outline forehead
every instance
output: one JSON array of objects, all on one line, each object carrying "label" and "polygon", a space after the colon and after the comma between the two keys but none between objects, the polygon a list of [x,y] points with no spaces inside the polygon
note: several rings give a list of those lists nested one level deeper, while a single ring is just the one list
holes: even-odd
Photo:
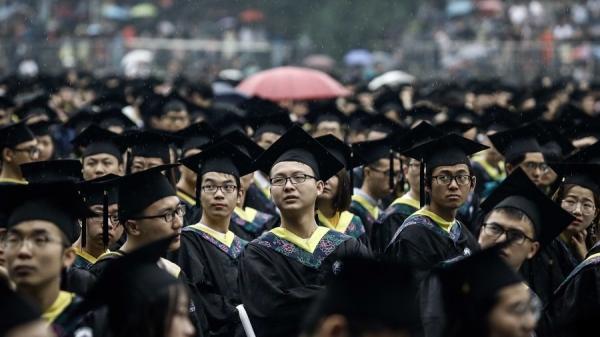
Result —
[{"label": "forehead", "polygon": [[170,196],[158,200],[156,201],[147,208],[155,210],[160,209],[175,208],[180,202],[179,198],[175,196]]},{"label": "forehead", "polygon": [[443,166],[439,166],[434,169],[432,173],[432,174],[445,173],[454,173],[465,172],[469,172],[469,167],[465,164],[455,164],[457,165]]},{"label": "forehead", "polygon": [[37,144],[37,139],[34,139],[32,140],[17,144],[16,147],[25,147],[32,146]]},{"label": "forehead", "polygon": [[218,183],[221,182],[228,182],[235,181],[235,177],[232,175],[224,173],[216,172],[208,172],[202,175],[202,182],[210,181]]},{"label": "forehead", "polygon": [[317,127],[320,128],[337,128],[341,126],[339,122],[335,121],[326,120],[320,122]]},{"label": "forehead", "polygon": [[529,161],[530,162],[544,162],[544,158],[542,153],[540,152],[531,152],[525,154],[524,161],[525,162]]},{"label": "forehead", "polygon": [[96,154],[88,156],[83,159],[84,163],[86,161],[94,160],[98,161],[107,160],[116,160],[118,159],[109,154],[101,153],[97,154]]},{"label": "forehead", "polygon": [[497,223],[501,225],[507,229],[516,229],[521,231],[530,236],[534,233],[533,223],[528,219],[517,219],[513,217],[508,216],[502,209],[491,211],[486,222],[491,223]]},{"label": "forehead", "polygon": [[287,175],[295,173],[301,173],[311,175],[315,174],[313,170],[306,164],[294,161],[285,161],[275,164],[271,169],[271,176],[282,175]]},{"label": "forehead", "polygon": [[33,232],[44,232],[55,235],[60,235],[61,231],[57,226],[52,223],[48,221],[42,220],[27,220],[29,221],[24,221],[16,225],[9,229],[10,232],[16,232],[25,235],[27,235]]},{"label": "forehead", "polygon": [[148,157],[136,156],[134,157],[133,157],[132,161],[137,162],[158,163],[162,163],[163,162],[162,158],[158,157]]},{"label": "forehead", "polygon": [[[101,204],[96,204],[98,205],[93,205],[89,207],[94,211],[100,211],[103,209],[103,205]],[[114,203],[116,204],[110,204],[108,207],[109,211],[114,211],[118,210],[118,203]]]},{"label": "forehead", "polygon": [[594,196],[593,192],[589,189],[578,185],[573,186],[567,190],[566,195],[567,196],[572,196],[580,198],[585,198],[589,199],[593,201],[594,200]]}]

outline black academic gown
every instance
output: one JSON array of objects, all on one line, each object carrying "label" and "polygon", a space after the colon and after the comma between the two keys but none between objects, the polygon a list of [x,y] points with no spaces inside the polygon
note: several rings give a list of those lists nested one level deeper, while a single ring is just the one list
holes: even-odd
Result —
[{"label": "black academic gown", "polygon": [[77,295],[72,298],[70,303],[54,318],[50,324],[51,329],[52,329],[57,337],[69,337],[98,336],[94,332],[94,327],[98,324],[96,316],[92,313],[76,314],[78,308],[84,300]]},{"label": "black academic gown", "polygon": [[185,208],[186,212],[184,216],[183,223],[184,227],[195,224],[199,222],[202,214],[202,210],[201,206],[197,204],[195,198],[184,192],[178,189],[177,191],[177,195],[180,199]]},{"label": "black academic gown", "polygon": [[169,257],[176,262],[189,277],[189,281],[193,284],[206,304],[206,312],[210,336],[244,336],[236,306],[241,303],[238,287],[238,258],[247,242],[236,236],[230,246],[228,247],[193,225],[186,227],[182,232],[180,249]]},{"label": "black academic gown", "polygon": [[404,203],[392,203],[374,224],[371,240],[371,247],[374,253],[381,254],[390,243],[395,234],[405,220],[413,213],[419,209]]},{"label": "black academic gown", "polygon": [[386,257],[406,264],[414,268],[416,279],[420,286],[419,295],[421,306],[421,314],[423,322],[423,327],[426,336],[441,336],[443,329],[443,313],[440,302],[441,295],[439,283],[431,272],[433,268],[447,262],[466,256],[479,249],[477,241],[465,226],[456,220],[448,233],[429,217],[416,213],[407,218],[399,229],[384,253]]},{"label": "black academic gown", "polygon": [[87,293],[96,282],[96,277],[89,271],[84,269],[71,267],[64,274],[65,278],[61,278],[61,290],[72,292],[80,296],[85,296]]},{"label": "black academic gown", "polygon": [[529,286],[539,297],[543,305],[547,305],[554,291],[565,279],[577,265],[579,262],[574,256],[568,247],[558,238],[557,238],[548,245],[540,250],[532,259],[525,261],[520,270],[521,274]]},{"label": "black academic gown", "polygon": [[546,307],[544,313],[544,318],[541,325],[545,328],[541,333],[545,336],[575,337],[598,336],[598,323],[600,319],[600,244],[596,244],[588,254],[587,258],[575,268],[555,291],[550,302]]},{"label": "black academic gown", "polygon": [[[189,306],[190,317],[196,330],[196,336],[199,337],[208,336],[208,332],[207,327],[208,325],[205,311],[206,304],[199,295],[197,290],[183,271],[177,271],[172,268],[167,268],[166,270],[179,279],[182,283],[188,287],[188,292],[190,295],[190,308]],[[112,251],[103,255],[102,255],[90,269],[90,272],[97,278],[104,272],[107,267],[113,260],[121,257],[125,254],[121,251]]]},{"label": "black academic gown", "polygon": [[340,267],[339,260],[344,257],[358,255],[365,256],[369,254],[366,248],[355,239],[330,229],[321,240],[316,249],[312,254],[286,240],[280,238],[271,232],[267,232],[260,237],[248,244],[240,259],[240,268],[239,277],[241,298],[257,337],[297,337],[300,331],[300,325],[310,304],[324,286],[329,274]]}]

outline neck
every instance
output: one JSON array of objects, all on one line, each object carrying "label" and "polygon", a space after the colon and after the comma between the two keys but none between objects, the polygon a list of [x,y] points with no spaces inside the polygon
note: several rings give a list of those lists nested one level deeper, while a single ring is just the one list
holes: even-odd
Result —
[{"label": "neck", "polygon": [[180,179],[176,186],[177,188],[178,189],[191,196],[195,196],[195,187],[190,184],[184,179]]},{"label": "neck", "polygon": [[428,205],[425,208],[430,211],[441,217],[443,220],[448,221],[454,221],[457,213],[458,209],[454,209],[442,207],[441,207],[433,202]]},{"label": "neck", "polygon": [[418,192],[414,189],[412,188],[408,191],[408,195],[413,199],[420,201],[420,197],[419,192]]},{"label": "neck", "polygon": [[330,200],[317,200],[317,208],[324,216],[328,218],[332,218],[336,213],[336,211],[333,206]]},{"label": "neck", "polygon": [[0,179],[7,179],[22,180],[23,178],[21,173],[20,170],[16,169],[11,165],[7,165],[6,162],[0,173]]},{"label": "neck", "polygon": [[143,246],[144,246],[145,243],[132,238],[128,236],[127,240],[125,242],[121,247],[119,250],[125,253],[130,253]]},{"label": "neck", "polygon": [[23,287],[17,286],[17,292],[24,296],[28,298],[34,303],[38,305],[42,312],[46,312],[52,305],[57,298],[60,292],[60,277],[57,277],[47,283],[40,285],[36,287],[32,286]]},{"label": "neck", "polygon": [[96,241],[91,238],[88,237],[86,241],[86,246],[81,248],[83,250],[92,256],[96,258],[97,258],[101,255],[106,251],[106,249],[102,243],[98,244]]},{"label": "neck", "polygon": [[310,237],[314,231],[317,227],[315,219],[315,212],[311,210],[312,211],[301,210],[303,211],[289,212],[281,212],[281,227],[285,228],[298,236],[305,239]]},{"label": "neck", "polygon": [[200,220],[200,223],[205,225],[212,229],[222,233],[226,233],[229,231],[229,227],[231,216],[232,215],[230,215],[226,217],[221,217],[217,218],[208,216],[204,211]]},{"label": "neck", "polygon": [[373,190],[368,183],[366,183],[362,185],[361,190],[363,192],[372,198],[372,199],[376,200],[379,198],[375,197],[375,193],[373,193]]}]

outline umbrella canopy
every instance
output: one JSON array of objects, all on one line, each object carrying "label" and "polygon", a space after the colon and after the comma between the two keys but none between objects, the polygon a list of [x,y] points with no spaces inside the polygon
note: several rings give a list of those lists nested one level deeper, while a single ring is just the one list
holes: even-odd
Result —
[{"label": "umbrella canopy", "polygon": [[477,9],[484,15],[491,15],[489,16],[500,15],[503,11],[503,6],[502,1],[498,0],[481,0],[476,3]]},{"label": "umbrella canopy", "polygon": [[344,57],[344,61],[346,65],[351,66],[370,66],[373,62],[373,56],[371,52],[365,49],[355,49],[348,52]]},{"label": "umbrella canopy", "polygon": [[320,71],[306,68],[296,67],[278,67],[272,69],[256,73],[240,83],[237,87],[238,91],[242,92],[249,96],[258,96],[262,98],[274,101],[289,100],[298,100],[321,99],[331,98],[349,95],[351,93],[338,82],[325,73]]},{"label": "umbrella canopy", "polygon": [[394,86],[403,84],[412,83],[415,79],[415,77],[409,74],[399,70],[394,70],[385,73],[375,78],[367,85],[370,90],[376,90],[385,85]]}]

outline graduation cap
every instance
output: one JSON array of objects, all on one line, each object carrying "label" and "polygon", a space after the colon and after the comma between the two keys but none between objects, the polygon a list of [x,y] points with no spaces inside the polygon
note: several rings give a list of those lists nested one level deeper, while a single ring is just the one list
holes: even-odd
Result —
[{"label": "graduation cap", "polygon": [[256,167],[264,172],[270,172],[272,167],[279,162],[289,161],[300,162],[310,167],[318,179],[323,181],[327,180],[338,172],[343,168],[343,164],[341,163],[318,142],[298,126],[294,125],[262,154],[255,161]]},{"label": "graduation cap", "polygon": [[[108,231],[109,206],[118,203],[118,190],[116,186],[116,182],[119,176],[112,174],[108,174],[104,176],[90,180],[81,182],[79,185],[79,190],[84,199],[85,204],[89,207],[97,205],[102,205],[102,216],[103,220],[102,231],[103,237],[102,237],[104,246],[108,248],[109,240]],[[81,242],[82,246],[86,247],[86,240],[87,222],[82,227],[82,231]]]},{"label": "graduation cap", "polygon": [[109,106],[96,113],[93,117],[93,122],[103,128],[107,129],[112,126],[122,127],[123,129],[127,129],[136,127],[136,124],[128,117],[122,112],[122,108],[119,106]]},{"label": "graduation cap", "polygon": [[247,121],[244,116],[241,115],[238,110],[232,110],[236,108],[232,107],[233,106],[221,105],[217,106],[213,105],[212,110],[212,118],[210,118],[210,122],[221,135],[229,132],[233,130],[237,130],[241,132],[246,133],[246,129]]},{"label": "graduation cap", "polygon": [[464,106],[463,104],[459,106],[450,106],[448,113],[448,119],[460,122],[468,123],[472,123],[477,125],[480,120],[480,116],[473,110]]},{"label": "graduation cap", "polygon": [[384,138],[376,140],[359,142],[351,144],[351,147],[355,157],[354,161],[358,161],[363,165],[371,164],[381,159],[388,159],[390,166],[388,180],[389,188],[394,189],[394,179],[395,175],[393,161],[397,157],[394,150],[395,138],[391,136],[388,136]]},{"label": "graduation cap", "polygon": [[20,120],[30,118],[36,116],[45,116],[47,120],[54,120],[58,119],[58,115],[56,111],[48,106],[48,95],[41,95],[24,104],[19,108],[14,111],[15,115],[19,117]]},{"label": "graduation cap", "polygon": [[[494,247],[476,252],[472,255],[452,263],[445,264],[435,270],[440,282],[445,311],[447,317],[447,323],[456,324],[458,320],[464,322],[463,329],[470,329],[477,330],[478,322],[484,321],[491,309],[490,301],[495,302],[500,291],[506,287],[522,283],[522,279],[499,255],[499,247]],[[465,334],[470,336],[479,334]]]},{"label": "graduation cap", "polygon": [[94,122],[94,115],[98,113],[98,108],[91,106],[87,106],[82,108],[75,112],[64,125],[67,128],[74,130],[78,134]]},{"label": "graduation cap", "polygon": [[39,121],[28,125],[33,134],[37,137],[47,136],[51,135],[50,128],[57,123],[55,123],[51,121]]},{"label": "graduation cap", "polygon": [[4,96],[0,96],[0,109],[6,109],[13,108],[16,106],[13,100],[8,97]]},{"label": "graduation cap", "polygon": [[499,132],[489,136],[490,140],[494,146],[505,158],[508,163],[512,162],[520,156],[532,152],[543,152],[538,140],[544,135],[544,131],[536,123],[531,123],[520,127]]},{"label": "graduation cap", "polygon": [[334,136],[329,134],[315,138],[318,142],[330,152],[338,161],[344,165],[345,169],[349,171],[358,166],[362,165],[361,158],[354,155],[353,148],[345,143]]},{"label": "graduation cap", "polygon": [[306,117],[309,122],[315,127],[319,124],[323,122],[336,122],[342,125],[347,123],[347,116],[340,111],[336,105],[335,101],[329,101],[321,102],[317,101],[309,104],[309,113]]},{"label": "graduation cap", "polygon": [[20,121],[20,122],[7,125],[1,128],[0,129],[0,149],[8,147],[9,148],[14,148],[19,144],[35,140],[35,136],[27,125],[25,124],[25,120]]},{"label": "graduation cap", "polygon": [[444,135],[442,131],[428,122],[426,121],[421,121],[421,122],[401,136],[397,138],[397,140],[394,145],[396,151],[401,152],[407,149],[414,147],[418,144],[421,144],[438,138]]},{"label": "graduation cap", "polygon": [[433,171],[436,167],[443,166],[451,166],[459,164],[470,165],[469,156],[476,153],[487,149],[488,147],[455,134],[449,134],[427,142],[419,144],[402,152],[407,156],[421,161],[421,170],[420,175],[421,193],[420,198],[422,207],[425,203],[426,198],[425,191],[425,176],[427,170]]},{"label": "graduation cap", "polygon": [[178,284],[178,280],[168,272],[160,268],[157,263],[166,252],[174,237],[168,237],[147,244],[110,263],[87,294],[85,299],[73,312],[73,316],[78,317],[105,305],[108,307],[110,327],[130,325],[131,315],[144,308],[156,298],[157,294],[165,294],[165,288]]},{"label": "graduation cap", "polygon": [[489,212],[497,208],[508,207],[520,210],[526,214],[532,222],[535,232],[535,238],[543,246],[547,245],[556,237],[574,220],[573,216],[564,210],[557,204],[549,198],[528,178],[526,174],[521,168],[518,168],[506,178],[486,199],[480,206],[485,212]]},{"label": "graduation cap", "polygon": [[0,283],[0,298],[3,298],[0,302],[0,316],[2,319],[0,322],[0,336],[6,336],[12,330],[36,321],[41,321],[41,312],[38,307],[37,307],[9,288],[8,282],[2,280]]},{"label": "graduation cap", "polygon": [[565,162],[580,163],[593,163],[600,164],[600,142],[597,142],[580,150],[575,152],[569,156],[563,159]]},{"label": "graduation cap", "polygon": [[476,126],[474,123],[462,122],[454,120],[447,120],[436,125],[441,131],[447,134],[453,133],[461,135]]},{"label": "graduation cap", "polygon": [[76,147],[83,148],[82,154],[82,158],[98,154],[108,154],[114,156],[121,163],[123,159],[122,155],[125,151],[125,147],[123,143],[123,139],[120,135],[104,129],[96,125],[92,124],[83,131],[70,142]]},{"label": "graduation cap", "polygon": [[87,208],[79,194],[75,183],[66,181],[61,182],[44,183],[21,185],[9,185],[0,187],[0,206],[4,214],[8,214],[7,227],[10,228],[19,224],[25,221],[36,220],[45,220],[55,225],[64,233],[68,240],[69,245],[76,241],[79,236],[79,220],[94,214]]},{"label": "graduation cap", "polygon": [[188,157],[180,160],[182,164],[198,174],[196,181],[196,201],[199,205],[201,178],[205,173],[211,172],[215,172],[228,174],[238,178],[253,172],[255,170],[253,165],[252,158],[238,147],[226,141],[222,141],[205,149],[200,153]]},{"label": "graduation cap", "polygon": [[370,126],[369,122],[372,115],[361,109],[359,109],[350,114],[348,123],[349,128],[356,131],[361,132],[367,130]]},{"label": "graduation cap", "polygon": [[179,146],[183,154],[192,149],[200,149],[211,143],[218,135],[217,131],[209,124],[205,121],[201,122],[195,123],[175,133],[175,136],[180,139]]},{"label": "graduation cap", "polygon": [[372,131],[376,131],[384,133],[388,135],[394,134],[395,135],[404,132],[405,130],[403,126],[381,114],[376,115],[372,115],[369,120],[369,129]]},{"label": "graduation cap", "polygon": [[407,124],[412,124],[419,120],[432,121],[435,117],[440,111],[428,105],[423,104],[417,105],[410,109],[407,113],[407,117],[409,117],[411,121]]},{"label": "graduation cap", "polygon": [[143,157],[148,158],[157,157],[162,159],[164,163],[169,163],[171,158],[170,153],[170,146],[180,140],[175,135],[166,132],[153,130],[128,130],[122,135],[123,143],[130,147],[131,147],[131,158],[136,157]]},{"label": "graduation cap", "polygon": [[227,141],[235,146],[245,154],[251,158],[256,158],[262,154],[265,151],[249,137],[244,133],[243,133],[238,130],[233,130],[223,135],[220,139]]},{"label": "graduation cap", "polygon": [[180,164],[168,164],[158,166],[142,171],[120,177],[115,182],[118,187],[119,218],[121,223],[136,216],[153,203],[161,199],[171,196],[176,196],[175,189],[169,180],[162,172],[165,171],[179,165]]},{"label": "graduation cap", "polygon": [[40,161],[21,164],[20,167],[24,179],[30,183],[42,183],[66,181],[74,182],[78,182],[82,180],[82,165],[79,160],[69,159],[56,160]]},{"label": "graduation cap", "polygon": [[255,96],[248,99],[240,107],[245,110],[249,125],[254,131],[253,135],[255,138],[266,132],[276,133],[280,135],[285,133],[292,125],[289,115],[289,112],[274,102],[260,98]]},{"label": "graduation cap", "polygon": [[514,113],[509,109],[495,105],[485,109],[480,119],[480,124],[482,128],[487,131],[502,131],[519,126],[521,122],[518,119],[515,113]]},{"label": "graduation cap", "polygon": [[[384,329],[393,331],[406,330],[412,333],[417,331],[421,327],[419,303],[417,297],[417,284],[413,276],[414,272],[408,267],[398,263],[377,261],[373,259],[355,257],[343,259],[341,263],[341,269],[338,274],[334,275],[324,290],[315,300],[309,311],[305,320],[304,329],[307,335],[315,335],[316,330],[324,319],[332,315],[342,315],[347,321],[356,323],[360,326],[362,322],[368,322],[366,326],[373,326],[375,330]],[[366,279],[365,275],[370,275]]]},{"label": "graduation cap", "polygon": [[578,185],[586,188],[592,191],[596,195],[600,195],[600,164],[584,163],[568,163],[555,163],[551,164],[552,169],[557,172],[560,176],[564,177],[562,184],[564,185],[569,184]]},{"label": "graduation cap", "polygon": [[543,126],[544,134],[540,138],[539,142],[542,148],[542,152],[546,161],[553,162],[557,162],[562,160],[576,149],[570,141],[559,132],[559,127],[553,122],[544,122],[540,121],[539,124]]}]

